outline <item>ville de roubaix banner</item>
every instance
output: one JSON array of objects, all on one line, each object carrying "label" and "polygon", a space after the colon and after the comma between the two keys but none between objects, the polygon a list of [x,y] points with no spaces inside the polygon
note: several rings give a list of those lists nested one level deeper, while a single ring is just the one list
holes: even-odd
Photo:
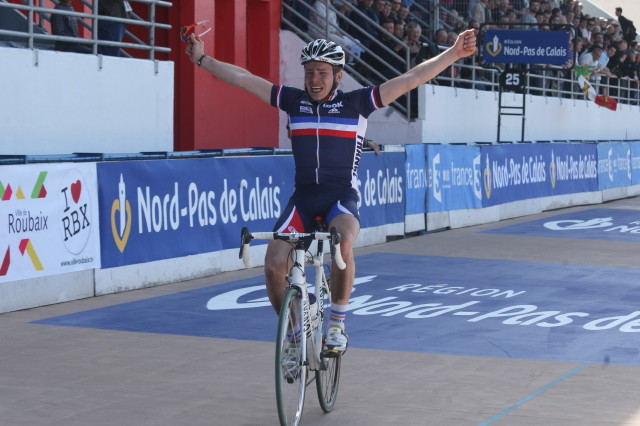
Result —
[{"label": "ville de roubaix banner", "polygon": [[66,163],[59,164],[9,165],[0,167],[0,283],[97,268],[100,267],[98,204],[96,164]]}]

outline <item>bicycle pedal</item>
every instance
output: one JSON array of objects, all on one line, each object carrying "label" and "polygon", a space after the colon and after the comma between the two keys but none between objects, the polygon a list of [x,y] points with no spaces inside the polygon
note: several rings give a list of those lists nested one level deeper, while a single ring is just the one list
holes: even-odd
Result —
[{"label": "bicycle pedal", "polygon": [[323,358],[336,358],[341,356],[345,353],[335,350],[326,349],[321,354]]}]

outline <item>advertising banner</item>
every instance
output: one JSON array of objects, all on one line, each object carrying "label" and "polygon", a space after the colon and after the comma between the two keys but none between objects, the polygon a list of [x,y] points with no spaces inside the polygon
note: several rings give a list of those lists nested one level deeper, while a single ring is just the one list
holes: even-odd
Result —
[{"label": "advertising banner", "polygon": [[483,61],[489,63],[516,64],[542,64],[565,65],[569,59],[569,53],[570,35],[565,31],[543,31],[521,30],[493,30],[485,30],[483,45]]},{"label": "advertising banner", "polygon": [[597,144],[598,160],[598,177],[599,189],[604,189],[622,187],[631,185],[632,179],[632,156],[630,143],[624,142],[608,142]]},{"label": "advertising banner", "polygon": [[362,156],[358,171],[358,189],[360,193],[359,211],[361,222],[361,228],[404,222],[405,208],[405,152],[386,152],[381,155],[367,154]]},{"label": "advertising banner", "polygon": [[97,183],[95,164],[68,163],[64,164],[10,165],[0,167],[0,283],[96,268],[100,268]]},{"label": "advertising banner", "polygon": [[631,160],[632,180],[632,184],[636,185],[640,184],[640,141],[633,141],[629,143],[631,150]]},{"label": "advertising banner", "polygon": [[[100,224],[102,267],[107,268],[210,252],[238,247],[241,228],[245,226],[254,231],[270,231],[283,211],[293,190],[294,180],[294,164],[291,156],[248,157],[122,162],[110,162],[98,164],[100,209],[102,220]],[[360,213],[362,227],[374,226],[402,222],[404,218],[404,153],[386,153],[382,155],[366,154],[362,156],[359,169]]]},{"label": "advertising banner", "polygon": [[427,176],[426,157],[426,146],[423,144],[412,144],[405,146],[406,159],[405,163],[406,175],[406,215],[423,214],[426,212],[426,201],[428,180]]},{"label": "advertising banner", "polygon": [[443,145],[429,145],[427,149],[428,174],[429,178],[428,211],[432,212],[479,208],[482,206],[481,163],[480,148],[473,146]]},{"label": "advertising banner", "polygon": [[494,145],[481,148],[482,157],[483,207],[491,206],[521,200],[549,196],[597,190],[598,181],[597,170],[597,153],[594,144],[519,144],[517,145]]},{"label": "advertising banner", "polygon": [[146,262],[238,247],[241,228],[246,226],[255,231],[270,231],[285,207],[293,188],[293,161],[291,156],[235,157],[200,159],[98,163],[100,187],[102,268],[106,268]]}]

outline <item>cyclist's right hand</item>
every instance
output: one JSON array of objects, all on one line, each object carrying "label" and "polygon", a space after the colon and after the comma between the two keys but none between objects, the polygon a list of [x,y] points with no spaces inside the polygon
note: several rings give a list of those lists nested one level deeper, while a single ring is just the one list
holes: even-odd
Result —
[{"label": "cyclist's right hand", "polygon": [[187,46],[185,52],[189,57],[191,61],[195,63],[199,59],[201,58],[204,53],[204,42],[198,37],[194,34],[191,34],[189,41],[187,42]]}]

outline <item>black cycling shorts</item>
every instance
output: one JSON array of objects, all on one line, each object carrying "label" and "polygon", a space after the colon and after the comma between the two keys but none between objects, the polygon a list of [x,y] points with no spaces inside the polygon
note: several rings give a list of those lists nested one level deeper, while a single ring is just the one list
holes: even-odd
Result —
[{"label": "black cycling shorts", "polygon": [[298,186],[295,190],[283,212],[274,227],[274,232],[313,232],[317,217],[322,217],[328,225],[335,217],[341,214],[349,214],[353,216],[359,221],[358,205],[359,197],[357,191],[353,188],[342,185],[324,184]]}]

